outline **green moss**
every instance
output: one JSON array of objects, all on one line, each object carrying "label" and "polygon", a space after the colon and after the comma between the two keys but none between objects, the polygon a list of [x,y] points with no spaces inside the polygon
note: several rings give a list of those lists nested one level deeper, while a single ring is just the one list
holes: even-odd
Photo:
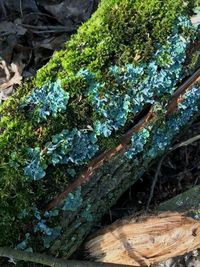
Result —
[{"label": "green moss", "polygon": [[[0,246],[16,240],[21,230],[18,225],[18,215],[25,209],[29,211],[34,203],[46,203],[57,191],[61,190],[61,185],[65,185],[70,180],[66,173],[67,167],[50,167],[47,171],[48,179],[37,183],[28,180],[23,171],[26,159],[26,151],[28,147],[39,147],[43,149],[46,143],[51,140],[52,135],[58,133],[64,129],[81,128],[91,125],[94,120],[98,118],[98,114],[94,112],[90,104],[84,95],[88,84],[83,77],[77,76],[77,72],[83,67],[96,74],[96,80],[106,84],[105,89],[114,88],[113,81],[108,79],[108,71],[110,66],[115,64],[122,65],[140,60],[146,62],[156,49],[156,43],[164,43],[171,31],[175,20],[178,16],[190,11],[184,5],[191,1],[177,0],[142,0],[103,0],[97,11],[88,22],[82,25],[78,31],[65,46],[63,50],[56,52],[48,64],[38,71],[34,81],[29,81],[18,88],[17,93],[0,107],[0,114],[3,116],[0,121],[0,150],[1,154],[0,163],[0,218],[5,218],[0,223]],[[64,89],[70,93],[70,100],[66,113],[58,115],[56,119],[52,117],[45,122],[39,123],[27,115],[27,110],[20,107],[24,97],[36,86],[40,87],[48,81],[54,81],[59,78]],[[115,136],[109,139],[101,138],[101,149],[107,149],[117,145],[119,136]],[[120,90],[126,90],[123,86]],[[53,183],[55,187],[51,188]]]},{"label": "green moss", "polygon": [[175,19],[178,16],[183,13],[186,2],[181,0],[176,1],[170,0],[165,1],[155,0],[137,1],[125,0],[123,1],[103,0],[99,8],[89,21],[84,24],[66,45],[65,49],[56,53],[49,63],[38,72],[34,83],[39,86],[48,80],[52,80],[59,76],[62,80],[68,77],[72,78],[80,68],[80,66],[98,74],[101,76],[106,70],[108,65],[113,63],[117,65],[135,61],[136,56],[142,60],[147,60],[153,51],[155,51],[155,44],[159,42],[163,43],[170,32]]},{"label": "green moss", "polygon": [[[187,65],[186,65],[188,72],[189,75],[194,72],[198,67],[199,69],[200,63],[200,51],[199,49],[195,51],[193,51],[195,52],[190,55],[190,59]],[[199,48],[200,46],[200,40],[199,42]]]}]

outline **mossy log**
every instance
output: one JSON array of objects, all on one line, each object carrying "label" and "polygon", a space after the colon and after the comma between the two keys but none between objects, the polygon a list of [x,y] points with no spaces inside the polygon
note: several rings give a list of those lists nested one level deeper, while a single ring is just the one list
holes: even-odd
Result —
[{"label": "mossy log", "polygon": [[75,251],[92,228],[121,195],[127,189],[145,172],[152,162],[166,151],[180,132],[192,122],[200,113],[199,58],[198,52],[200,35],[199,26],[192,23],[190,19],[198,5],[198,1],[147,0],[143,1],[119,0],[103,0],[97,11],[88,22],[82,25],[63,50],[55,53],[49,63],[40,70],[33,81],[29,81],[19,88],[15,95],[0,107],[1,120],[0,125],[0,218],[0,246],[10,245],[24,250],[49,251],[53,254],[68,257]]}]

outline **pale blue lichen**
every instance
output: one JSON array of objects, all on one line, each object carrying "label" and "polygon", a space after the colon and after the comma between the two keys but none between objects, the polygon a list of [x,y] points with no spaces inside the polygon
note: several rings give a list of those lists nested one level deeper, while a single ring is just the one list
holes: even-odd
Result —
[{"label": "pale blue lichen", "polygon": [[193,87],[184,94],[180,103],[178,103],[178,108],[175,114],[174,114],[169,118],[165,121],[163,121],[160,128],[158,128],[154,129],[154,134],[153,134],[151,149],[148,150],[148,155],[146,156],[149,156],[153,158],[161,152],[165,150],[171,143],[175,135],[179,132],[180,132],[181,128],[188,124],[190,121],[199,110],[200,98],[200,84],[198,83],[194,85],[193,86]]},{"label": "pale blue lichen", "polygon": [[62,231],[62,227],[60,226],[56,226],[58,227],[51,228],[51,233],[50,235],[46,235],[42,236],[43,244],[44,248],[48,248],[47,249],[51,246],[52,242],[60,236]]},{"label": "pale blue lichen", "polygon": [[[85,164],[93,157],[94,157],[99,149],[97,136],[109,137],[113,132],[118,130],[125,125],[128,120],[129,115],[136,115],[143,110],[146,105],[157,106],[157,99],[159,99],[159,103],[163,104],[162,109],[165,109],[166,100],[171,96],[176,89],[176,85],[183,77],[182,66],[186,57],[186,51],[189,43],[195,39],[196,29],[187,17],[181,17],[177,21],[172,33],[167,39],[164,45],[157,44],[157,51],[148,63],[132,64],[128,64],[124,66],[110,66],[108,74],[115,82],[112,88],[105,88],[105,82],[99,81],[92,72],[86,69],[81,69],[77,74],[78,77],[82,77],[89,86],[84,92],[84,94],[99,119],[94,120],[90,130],[79,129],[75,128],[71,130],[66,129],[52,137],[52,141],[48,142],[45,146],[47,152],[42,157],[43,162],[41,162],[41,155],[38,150],[37,156],[32,156],[31,160],[28,159],[28,164],[25,168],[25,174],[36,180],[44,177],[46,165],[53,164],[54,166],[58,164],[74,164],[75,166]],[[36,111],[40,110],[39,114],[39,118],[51,115],[56,116],[58,112],[64,111],[69,98],[68,92],[63,91],[58,82],[53,84],[49,84],[40,89],[36,89],[29,98],[26,103],[37,105]],[[145,144],[145,133],[138,133],[138,137],[133,137],[132,142],[136,143],[136,147],[131,149],[127,155],[131,157],[141,152]],[[161,131],[158,135],[157,149],[164,147],[170,142]],[[183,116],[190,116],[191,110],[186,110]],[[46,97],[44,101],[41,100],[45,94]],[[127,89],[121,91],[121,86]],[[40,115],[42,111],[43,115]]]},{"label": "pale blue lichen", "polygon": [[30,239],[30,233],[26,233],[25,235],[25,239],[21,242],[18,244],[17,243],[16,249],[22,250],[27,251],[25,250],[29,247],[28,246]]},{"label": "pale blue lichen", "polygon": [[24,174],[34,180],[39,180],[43,178],[46,174],[45,170],[47,167],[39,147],[35,147],[37,148],[29,148],[27,151],[27,155],[28,159],[26,161],[27,164],[25,168],[24,169]]},{"label": "pale blue lichen", "polygon": [[91,211],[91,206],[92,208],[91,204],[88,204],[87,206],[81,214],[81,218],[82,217],[88,221],[86,222],[92,222],[94,219],[93,215]]},{"label": "pale blue lichen", "polygon": [[[86,73],[90,78],[87,96],[93,107],[98,114],[101,115],[102,119],[94,122],[94,129],[106,137],[110,136],[112,132],[117,130],[125,124],[129,113],[136,115],[148,104],[155,104],[158,97],[160,102],[165,96],[170,97],[176,89],[176,85],[183,77],[182,65],[186,58],[186,52],[188,45],[194,38],[195,28],[192,24],[189,18],[184,17],[178,19],[172,35],[167,39],[165,45],[157,45],[157,52],[153,55],[152,60],[148,63],[142,63],[138,65],[128,64],[122,67],[116,66],[110,66],[108,73],[115,81],[118,85],[126,88],[125,92],[119,91],[117,87],[108,89],[105,92],[105,83],[95,82],[95,76],[90,74],[87,70],[81,72]],[[184,33],[184,29],[188,29],[187,35]]]},{"label": "pale blue lichen", "polygon": [[45,217],[47,218],[56,217],[59,215],[59,210],[57,209],[53,209],[55,210],[45,211],[44,216]]},{"label": "pale blue lichen", "polygon": [[60,82],[59,80],[51,84],[50,82],[46,84],[41,88],[36,88],[32,91],[31,95],[25,98],[23,102],[22,107],[33,107],[34,113],[34,118],[36,118],[38,122],[46,120],[49,116],[57,117],[58,113],[66,111],[66,107],[69,99],[69,93],[63,90],[61,86]]},{"label": "pale blue lichen", "polygon": [[132,136],[131,141],[131,147],[125,154],[126,157],[130,159],[131,159],[139,153],[143,151],[144,147],[147,142],[150,135],[150,133],[148,129],[144,128]]},{"label": "pale blue lichen", "polygon": [[[189,90],[182,96],[182,101],[178,104],[178,108],[176,112],[168,118],[162,121],[157,125],[153,129],[148,126],[142,129],[133,135],[131,141],[131,146],[129,150],[124,155],[130,159],[134,159],[137,154],[146,151],[143,158],[154,158],[166,149],[171,144],[174,137],[181,129],[183,127],[189,123],[191,119],[196,114],[199,109],[200,99],[200,84],[197,83]],[[146,145],[151,146],[145,150]],[[151,131],[151,140],[150,137],[150,129]]]},{"label": "pale blue lichen", "polygon": [[50,218],[57,217],[59,214],[59,210],[56,209],[54,210],[42,212],[37,209],[37,207],[34,207],[33,210],[34,215],[35,219],[34,224],[34,231],[35,233],[39,233],[43,242],[43,247],[45,248],[49,248],[51,244],[55,239],[61,235],[62,227],[60,226],[56,226],[52,227],[48,226],[48,224],[47,220]]},{"label": "pale blue lichen", "polygon": [[62,209],[64,211],[77,211],[77,209],[81,206],[83,199],[82,201],[81,192],[81,187],[78,187],[73,193],[69,193],[65,199],[63,204]]},{"label": "pale blue lichen", "polygon": [[45,170],[50,163],[54,165],[59,164],[63,164],[72,163],[76,165],[80,165],[84,164],[95,155],[99,148],[97,144],[97,137],[95,133],[91,131],[87,130],[79,130],[75,128],[72,131],[64,130],[60,133],[53,136],[52,141],[47,143],[45,146],[45,150],[40,151],[39,148],[32,149],[28,149],[27,155],[29,158],[27,161],[28,165],[24,169],[24,174],[34,180],[38,180],[43,178],[46,174]]},{"label": "pale blue lichen", "polygon": [[52,163],[54,165],[59,163],[60,164],[74,163],[76,165],[81,165],[85,163],[95,155],[99,148],[97,144],[97,137],[95,133],[91,131],[85,130],[79,130],[75,128],[72,131],[64,130],[59,134],[52,137],[52,142],[46,143],[47,153],[49,157],[49,163]]}]

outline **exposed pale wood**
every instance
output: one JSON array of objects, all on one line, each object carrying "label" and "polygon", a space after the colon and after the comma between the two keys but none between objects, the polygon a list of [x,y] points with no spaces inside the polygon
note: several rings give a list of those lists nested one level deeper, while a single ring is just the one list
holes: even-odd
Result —
[{"label": "exposed pale wood", "polygon": [[149,215],[139,218],[138,220],[131,217],[119,221],[99,232],[91,240],[86,243],[86,248],[92,258],[94,257],[98,262],[108,262],[138,266],[149,266],[176,256],[184,254],[195,249],[200,248],[200,222],[175,212],[176,213],[169,212],[165,212],[158,215]]}]

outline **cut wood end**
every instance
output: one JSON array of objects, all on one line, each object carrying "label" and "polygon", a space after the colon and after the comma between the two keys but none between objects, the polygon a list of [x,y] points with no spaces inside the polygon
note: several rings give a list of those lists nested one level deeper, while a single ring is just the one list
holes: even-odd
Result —
[{"label": "cut wood end", "polygon": [[175,212],[165,212],[158,215],[150,215],[142,217],[138,220],[130,217],[126,219],[118,221],[110,226],[100,231],[87,242],[86,241],[85,249],[89,256],[99,262],[109,263],[124,264],[132,266],[149,266],[166,260],[173,257],[182,255],[195,249],[200,248],[200,222]]}]

